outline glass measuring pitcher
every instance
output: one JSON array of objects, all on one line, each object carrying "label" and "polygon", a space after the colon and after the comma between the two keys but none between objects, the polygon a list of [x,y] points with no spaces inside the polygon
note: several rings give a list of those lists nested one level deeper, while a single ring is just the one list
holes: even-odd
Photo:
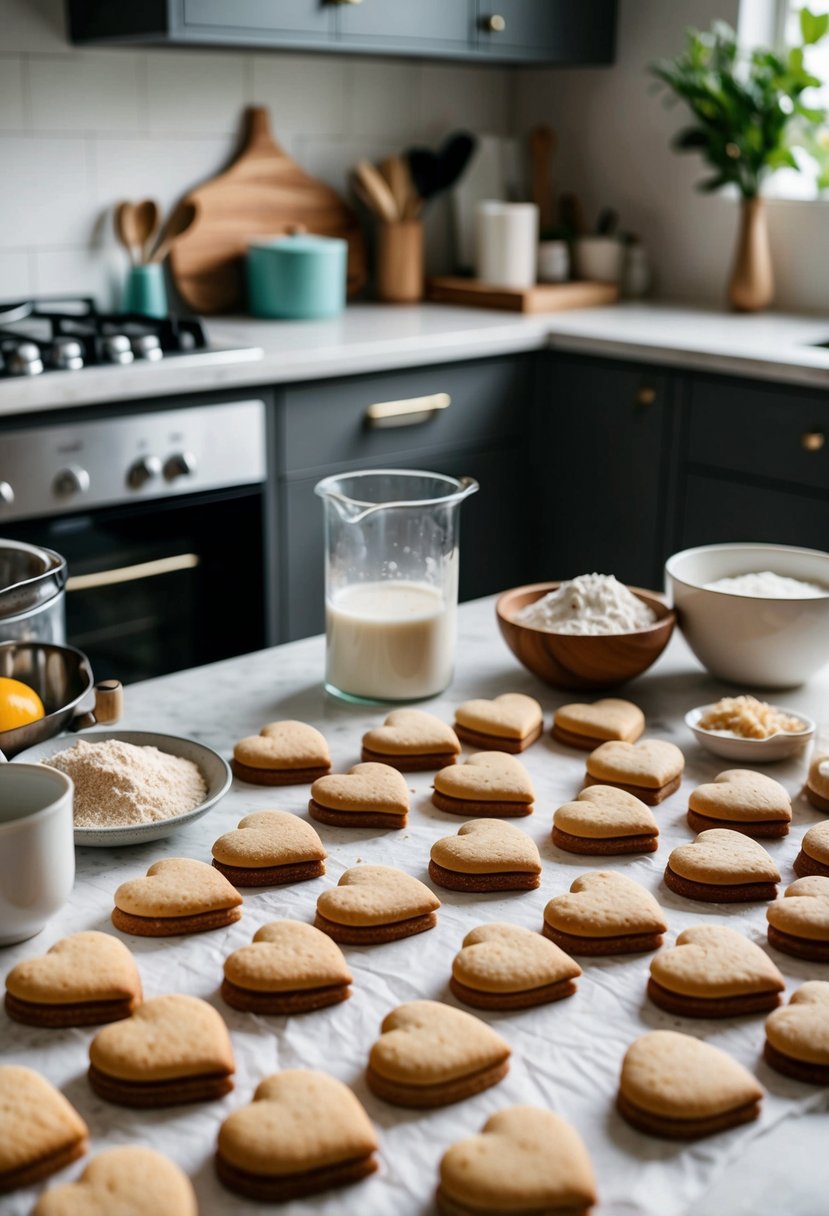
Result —
[{"label": "glass measuring pitcher", "polygon": [[334,475],[318,483],[314,491],[323,499],[325,512],[326,594],[326,689],[336,696],[355,701],[411,701],[436,695],[450,684],[454,663],[458,577],[458,506],[480,487],[472,478],[455,478],[431,472],[388,469]]}]

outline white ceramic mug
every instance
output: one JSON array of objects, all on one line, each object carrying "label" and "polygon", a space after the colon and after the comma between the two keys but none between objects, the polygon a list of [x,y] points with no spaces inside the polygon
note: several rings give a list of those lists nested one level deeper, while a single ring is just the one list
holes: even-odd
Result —
[{"label": "white ceramic mug", "polygon": [[32,938],[66,902],[72,890],[75,873],[73,822],[73,784],[70,778],[57,770],[36,764],[0,764],[0,947]]},{"label": "white ceramic mug", "polygon": [[536,283],[539,221],[539,212],[536,204],[481,201],[476,209],[476,276],[480,281],[499,287],[522,289],[531,287]]}]

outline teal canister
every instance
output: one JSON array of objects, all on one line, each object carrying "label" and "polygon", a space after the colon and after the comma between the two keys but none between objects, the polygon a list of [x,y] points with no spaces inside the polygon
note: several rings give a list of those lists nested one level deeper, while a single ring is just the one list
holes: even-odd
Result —
[{"label": "teal canister", "polygon": [[342,239],[300,233],[291,235],[255,239],[248,246],[246,264],[249,311],[256,316],[266,318],[297,319],[318,319],[336,316],[343,311],[346,301],[347,259],[347,242]]}]

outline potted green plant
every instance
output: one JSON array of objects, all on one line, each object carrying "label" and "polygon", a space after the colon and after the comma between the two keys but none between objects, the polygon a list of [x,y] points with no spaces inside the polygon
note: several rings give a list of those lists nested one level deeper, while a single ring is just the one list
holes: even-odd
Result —
[{"label": "potted green plant", "polygon": [[685,50],[675,58],[652,63],[649,68],[670,104],[683,100],[694,118],[691,125],[679,131],[671,145],[679,152],[698,152],[715,172],[698,185],[708,193],[730,185],[741,195],[741,217],[738,243],[728,293],[730,305],[740,311],[756,311],[768,306],[773,296],[773,277],[766,216],[761,190],[768,176],[783,167],[801,171],[807,164],[816,165],[818,189],[829,187],[829,150],[826,137],[827,110],[807,104],[807,90],[823,84],[804,67],[804,48],[820,41],[829,29],[829,14],[817,15],[805,8],[800,11],[800,44],[779,53],[766,47],[742,52],[733,29],[723,22],[714,22],[709,32],[688,30]]}]

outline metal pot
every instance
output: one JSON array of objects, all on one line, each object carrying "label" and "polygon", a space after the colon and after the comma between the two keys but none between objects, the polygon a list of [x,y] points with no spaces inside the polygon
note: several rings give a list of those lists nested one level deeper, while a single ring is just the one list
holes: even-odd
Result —
[{"label": "metal pot", "polygon": [[11,758],[26,749],[65,730],[76,730],[94,724],[95,719],[90,712],[94,704],[93,675],[87,656],[75,648],[26,641],[0,643],[0,675],[19,680],[35,690],[44,704],[46,716],[26,725],[0,732],[0,761]]},{"label": "metal pot", "polygon": [[64,602],[67,566],[64,558],[52,550],[11,540],[0,539],[0,641],[38,641],[60,645],[65,642],[65,609]]}]

